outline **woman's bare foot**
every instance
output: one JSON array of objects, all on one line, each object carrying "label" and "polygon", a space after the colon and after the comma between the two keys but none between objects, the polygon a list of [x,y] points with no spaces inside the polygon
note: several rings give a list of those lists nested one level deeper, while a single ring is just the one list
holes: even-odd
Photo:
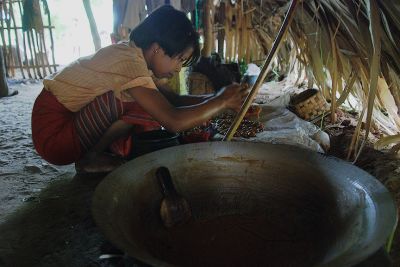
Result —
[{"label": "woman's bare foot", "polygon": [[118,167],[124,163],[125,163],[125,160],[116,156],[104,153],[88,152],[81,160],[75,163],[75,168],[78,173],[101,173],[110,172]]}]

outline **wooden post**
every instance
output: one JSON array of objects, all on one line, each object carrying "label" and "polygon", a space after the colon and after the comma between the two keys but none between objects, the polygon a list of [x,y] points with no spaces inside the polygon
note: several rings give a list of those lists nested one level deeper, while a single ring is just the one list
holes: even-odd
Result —
[{"label": "wooden post", "polygon": [[1,48],[0,50],[0,97],[4,97],[9,95],[9,90],[6,77],[6,70],[4,62],[3,52]]},{"label": "wooden post", "polygon": [[[2,41],[2,55],[3,53],[2,59],[4,63],[5,67],[5,73],[6,77],[9,77],[7,65],[7,61],[6,57],[7,53],[6,41],[4,31],[5,27],[4,26],[3,16],[0,16],[0,25],[1,25],[0,29],[0,33]],[[1,4],[0,6],[0,13],[1,15],[3,11],[3,7]]]},{"label": "wooden post", "polygon": [[201,54],[204,57],[209,57],[211,56],[212,44],[213,40],[212,25],[212,0],[207,0],[205,1],[204,12],[203,20],[204,30],[204,45]]}]

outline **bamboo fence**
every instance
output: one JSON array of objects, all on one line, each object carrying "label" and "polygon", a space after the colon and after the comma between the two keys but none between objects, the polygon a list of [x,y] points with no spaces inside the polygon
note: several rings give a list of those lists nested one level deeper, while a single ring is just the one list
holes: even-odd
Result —
[{"label": "bamboo fence", "polygon": [[[46,24],[34,25],[28,25],[23,29],[24,3],[29,1],[17,0],[4,0],[0,2],[0,45],[3,50],[6,69],[6,76],[10,78],[19,78],[42,79],[47,75],[57,71],[57,65],[55,62],[53,33],[54,27],[51,23],[50,14],[46,1],[33,0],[28,2],[33,4],[36,9],[35,16],[40,16],[33,19],[42,21],[42,16],[46,18]],[[48,55],[51,54],[51,63]],[[32,12],[28,8],[26,12]]]}]

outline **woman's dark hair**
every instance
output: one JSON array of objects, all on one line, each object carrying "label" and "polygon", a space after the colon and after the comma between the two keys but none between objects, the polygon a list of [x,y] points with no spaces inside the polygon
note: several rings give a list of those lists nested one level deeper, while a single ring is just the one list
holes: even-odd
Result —
[{"label": "woman's dark hair", "polygon": [[139,47],[143,49],[147,49],[154,43],[158,43],[168,56],[173,57],[183,52],[189,47],[193,47],[194,50],[190,58],[189,58],[184,62],[184,66],[188,66],[197,61],[200,55],[199,40],[199,35],[194,29],[189,19],[187,18],[185,13],[177,10],[169,5],[164,5],[154,11],[135,28],[130,32],[130,39]]}]

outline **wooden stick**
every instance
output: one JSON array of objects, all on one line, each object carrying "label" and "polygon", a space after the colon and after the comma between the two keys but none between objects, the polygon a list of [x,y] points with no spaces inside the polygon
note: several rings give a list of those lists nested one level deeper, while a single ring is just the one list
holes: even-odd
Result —
[{"label": "wooden stick", "polygon": [[267,57],[260,73],[257,79],[250,92],[237,115],[234,120],[223,140],[230,141],[233,137],[243,118],[249,108],[259,89],[266,77],[272,60],[276,54],[282,42],[283,38],[286,34],[289,28],[289,26],[294,16],[294,12],[298,4],[298,0],[292,0],[289,8],[286,14],[285,18],[277,36]]},{"label": "wooden stick", "polygon": [[[26,63],[26,67],[28,74],[28,76],[31,80],[32,78],[32,77],[29,65],[29,60],[27,54],[26,40],[25,35],[23,29],[22,32],[23,44],[24,50],[24,54]],[[23,14],[22,10],[22,6],[20,1],[17,1],[19,9],[20,15],[21,19]],[[15,27],[18,28],[22,29],[22,27]],[[33,71],[34,73],[34,70]]]},{"label": "wooden stick", "polygon": [[15,39],[16,43],[17,59],[18,59],[19,65],[23,79],[26,79],[24,71],[22,67],[23,66],[22,61],[22,59],[19,47],[18,31],[16,28],[16,24],[13,9],[12,3],[10,3],[9,6],[9,10],[10,18],[12,19],[14,26]]}]

